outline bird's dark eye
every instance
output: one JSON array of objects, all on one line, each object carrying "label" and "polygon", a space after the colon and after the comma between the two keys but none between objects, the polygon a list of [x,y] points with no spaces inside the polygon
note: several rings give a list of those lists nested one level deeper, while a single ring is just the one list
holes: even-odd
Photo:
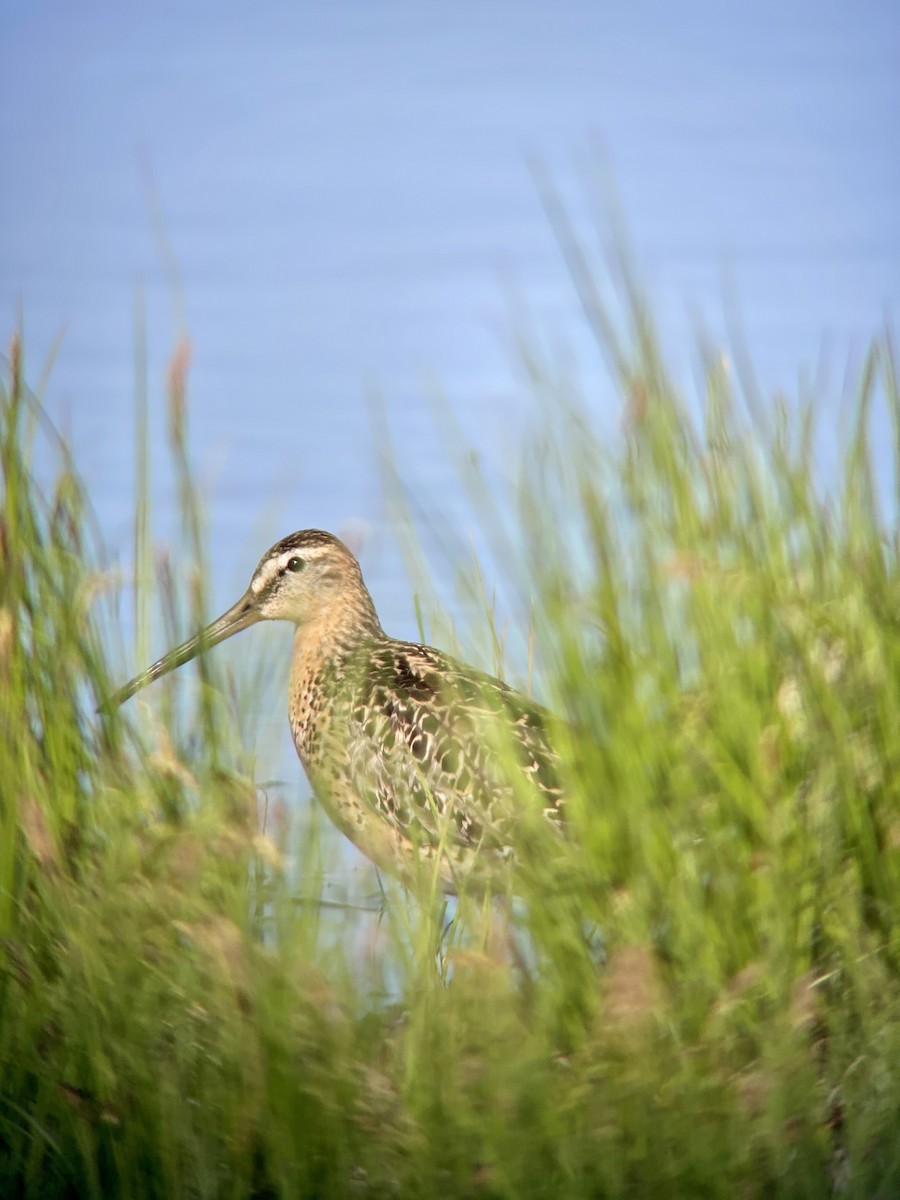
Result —
[{"label": "bird's dark eye", "polygon": [[286,564],[286,569],[292,572],[297,573],[303,571],[306,565],[305,560],[297,556],[293,556]]}]

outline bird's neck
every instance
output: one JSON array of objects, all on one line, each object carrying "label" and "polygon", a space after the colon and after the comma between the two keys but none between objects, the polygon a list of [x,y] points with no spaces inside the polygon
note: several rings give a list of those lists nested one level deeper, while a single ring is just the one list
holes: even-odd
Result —
[{"label": "bird's neck", "polygon": [[365,593],[348,597],[346,602],[329,606],[326,612],[297,626],[294,639],[289,700],[291,727],[298,753],[308,768],[321,749],[319,743],[323,726],[329,723],[334,704],[345,690],[352,687],[371,651],[371,647],[386,638],[369,595]]}]

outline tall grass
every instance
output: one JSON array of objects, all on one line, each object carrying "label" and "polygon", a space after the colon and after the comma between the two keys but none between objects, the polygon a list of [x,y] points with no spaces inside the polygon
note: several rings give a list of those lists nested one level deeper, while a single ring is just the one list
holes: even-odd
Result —
[{"label": "tall grass", "polygon": [[[111,689],[102,614],[103,560],[77,471],[60,443],[57,481],[42,489],[32,471],[34,436],[52,437],[24,381],[17,341],[0,401],[4,503],[0,553],[0,1187],[2,1196],[351,1197],[889,1196],[900,1191],[900,596],[896,490],[882,513],[868,440],[875,403],[893,428],[893,486],[900,480],[900,400],[890,339],[876,338],[865,363],[840,482],[826,495],[814,486],[813,411],[773,413],[711,359],[698,422],[672,386],[636,290],[630,291],[631,335],[617,339],[591,293],[574,243],[565,242],[575,278],[621,386],[626,428],[617,450],[599,445],[587,406],[557,397],[525,463],[510,569],[534,615],[535,658],[558,723],[572,834],[559,859],[524,861],[511,906],[464,895],[450,915],[434,890],[415,897],[386,884],[377,923],[321,902],[325,835],[262,825],[237,720],[208,671],[196,725],[164,703],[154,733],[137,731],[125,712],[100,720],[93,711]],[[183,374],[172,372],[173,437],[191,553],[202,561],[203,541],[183,449]],[[530,356],[533,385],[554,394],[553,369]]]}]

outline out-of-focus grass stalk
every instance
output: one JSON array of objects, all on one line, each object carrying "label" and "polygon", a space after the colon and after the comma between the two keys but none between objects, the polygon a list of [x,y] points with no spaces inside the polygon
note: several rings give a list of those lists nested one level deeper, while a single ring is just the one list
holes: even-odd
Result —
[{"label": "out-of-focus grass stalk", "polygon": [[153,559],[151,499],[151,476],[146,337],[146,318],[143,292],[136,294],[134,321],[135,362],[135,495],[134,518],[134,646],[136,662],[150,662],[150,613],[149,606],[152,593]]}]

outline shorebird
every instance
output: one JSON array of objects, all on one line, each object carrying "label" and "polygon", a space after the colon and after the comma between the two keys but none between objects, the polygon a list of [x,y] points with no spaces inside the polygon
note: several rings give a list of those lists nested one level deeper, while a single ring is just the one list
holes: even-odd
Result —
[{"label": "shorebird", "polygon": [[422,862],[435,864],[443,887],[451,892],[476,870],[513,862],[527,835],[562,827],[562,795],[557,775],[558,760],[548,738],[549,712],[501,680],[469,667],[433,647],[389,638],[382,628],[356,558],[338,538],[319,530],[301,530],[277,542],[261,559],[242,598],[206,628],[172,650],[113,694],[103,709],[121,704],[143,687],[260,620],[282,620],[295,624],[289,691],[289,719],[295,747],[316,796],[340,830],[375,864],[408,881]]}]

